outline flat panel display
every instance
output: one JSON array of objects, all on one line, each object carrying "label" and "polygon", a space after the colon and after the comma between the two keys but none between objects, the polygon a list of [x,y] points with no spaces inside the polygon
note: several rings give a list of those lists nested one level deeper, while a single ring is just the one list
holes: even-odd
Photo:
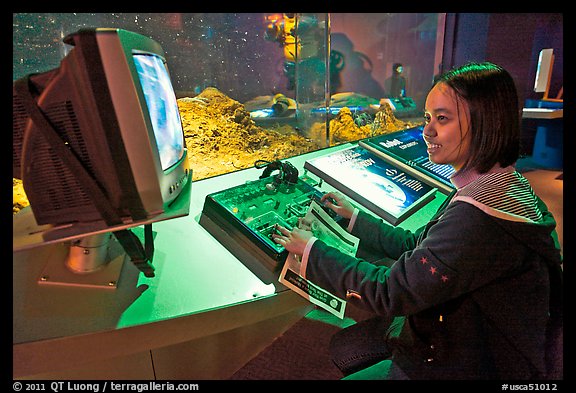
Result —
[{"label": "flat panel display", "polygon": [[359,145],[377,155],[383,159],[409,172],[413,175],[437,188],[447,194],[451,192],[453,188],[450,178],[454,172],[454,168],[449,165],[439,165],[430,161],[428,157],[427,148],[422,136],[423,126],[419,126],[413,128],[366,139],[359,142]]},{"label": "flat panel display", "polygon": [[385,161],[376,155],[358,145],[348,148],[307,161],[304,167],[342,192],[355,200],[392,224],[397,225],[434,197],[437,189],[421,181],[413,176]]}]

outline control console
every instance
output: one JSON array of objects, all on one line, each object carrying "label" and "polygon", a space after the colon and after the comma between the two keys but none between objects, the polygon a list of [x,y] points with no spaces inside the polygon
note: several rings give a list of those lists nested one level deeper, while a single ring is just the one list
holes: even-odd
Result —
[{"label": "control console", "polygon": [[[262,279],[277,280],[277,274],[265,274],[264,278],[258,272],[262,272],[261,266],[264,266],[268,273],[279,273],[288,254],[284,247],[274,242],[271,235],[276,232],[275,225],[279,224],[290,229],[298,225],[298,219],[305,216],[312,201],[320,202],[323,193],[315,187],[318,183],[307,176],[295,177],[288,181],[279,181],[279,175],[263,178],[207,195],[199,223],[207,230],[234,255],[258,275]],[[325,209],[334,219],[341,219],[331,210]]]}]

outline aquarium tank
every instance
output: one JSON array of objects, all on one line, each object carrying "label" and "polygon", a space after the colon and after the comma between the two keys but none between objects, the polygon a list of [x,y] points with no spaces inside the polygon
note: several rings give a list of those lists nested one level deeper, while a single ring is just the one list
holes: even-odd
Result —
[{"label": "aquarium tank", "polygon": [[[182,121],[193,180],[197,181],[251,167],[259,160],[275,161],[340,144],[421,125],[425,98],[439,69],[443,36],[443,14],[430,13],[104,13],[13,13],[13,80],[54,69],[72,48],[63,41],[64,36],[84,28],[107,27],[124,29],[150,37],[163,46]],[[14,178],[14,213],[28,204],[19,179]],[[394,70],[401,63],[404,93],[400,96],[392,90]]]}]

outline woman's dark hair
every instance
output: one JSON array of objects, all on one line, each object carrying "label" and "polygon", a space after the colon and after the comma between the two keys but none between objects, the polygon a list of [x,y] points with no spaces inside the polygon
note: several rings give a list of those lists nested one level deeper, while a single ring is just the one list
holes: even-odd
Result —
[{"label": "woman's dark hair", "polygon": [[436,82],[445,84],[453,89],[457,97],[463,99],[468,105],[470,113],[470,123],[471,141],[469,149],[469,156],[462,169],[474,168],[480,173],[485,173],[497,163],[504,167],[514,164],[519,157],[520,143],[520,116],[517,91],[513,79],[505,69],[489,62],[470,63],[451,70],[442,75]]}]

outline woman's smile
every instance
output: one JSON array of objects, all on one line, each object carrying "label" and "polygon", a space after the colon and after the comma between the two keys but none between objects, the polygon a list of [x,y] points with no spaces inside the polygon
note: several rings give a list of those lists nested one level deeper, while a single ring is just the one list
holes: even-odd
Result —
[{"label": "woman's smile", "polygon": [[429,140],[424,139],[427,146],[427,152],[429,155],[433,154],[439,150],[442,146],[443,145],[433,143],[428,141]]}]

